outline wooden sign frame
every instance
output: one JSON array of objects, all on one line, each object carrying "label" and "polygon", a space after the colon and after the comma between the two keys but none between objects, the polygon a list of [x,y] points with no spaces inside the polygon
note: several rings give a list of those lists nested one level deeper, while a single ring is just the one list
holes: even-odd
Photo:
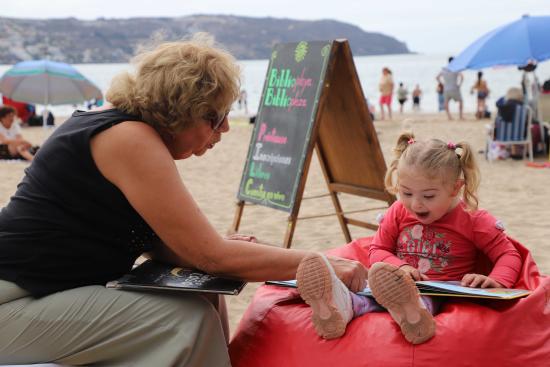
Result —
[{"label": "wooden sign frame", "polygon": [[[385,191],[384,176],[387,169],[373,123],[371,119],[355,67],[348,40],[336,40],[331,43],[330,54],[324,76],[324,85],[322,85],[311,132],[305,151],[305,155],[294,202],[287,221],[287,228],[284,239],[284,247],[290,248],[297,221],[313,150],[315,148],[339,222],[347,242],[352,241],[348,225],[353,225],[375,230],[379,225],[347,217],[338,198],[338,192],[386,202],[388,206],[396,200],[395,196]],[[231,231],[238,232],[245,204],[245,200],[239,200],[237,206]]]}]

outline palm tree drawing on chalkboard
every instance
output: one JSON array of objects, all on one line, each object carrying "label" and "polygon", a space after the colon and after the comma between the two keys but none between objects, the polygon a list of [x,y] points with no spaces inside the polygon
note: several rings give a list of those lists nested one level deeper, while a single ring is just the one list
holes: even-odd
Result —
[{"label": "palm tree drawing on chalkboard", "polygon": [[295,59],[298,63],[304,60],[304,59],[307,54],[308,50],[308,43],[304,41],[300,42],[299,42],[295,50]]}]

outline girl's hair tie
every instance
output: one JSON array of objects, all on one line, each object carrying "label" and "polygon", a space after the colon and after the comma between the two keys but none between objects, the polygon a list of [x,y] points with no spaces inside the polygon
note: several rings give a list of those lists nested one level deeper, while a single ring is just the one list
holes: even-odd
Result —
[{"label": "girl's hair tie", "polygon": [[414,138],[411,137],[408,141],[409,146],[410,145],[414,143],[415,142]]},{"label": "girl's hair tie", "polygon": [[452,142],[449,141],[447,144],[447,147],[452,150],[455,150],[456,148],[456,144]]}]

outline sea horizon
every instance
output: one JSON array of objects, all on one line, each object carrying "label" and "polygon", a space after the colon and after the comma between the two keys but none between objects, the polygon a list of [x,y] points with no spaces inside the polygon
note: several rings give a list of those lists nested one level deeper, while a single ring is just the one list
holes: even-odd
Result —
[{"label": "sea horizon", "polygon": [[[366,98],[378,110],[378,101],[379,97],[378,86],[382,67],[389,67],[392,71],[396,88],[401,81],[409,89],[409,98],[405,105],[405,111],[412,111],[412,100],[410,93],[418,83],[423,93],[421,101],[421,112],[434,113],[438,112],[436,88],[437,84],[436,77],[439,72],[447,63],[448,54],[409,53],[409,54],[362,56],[354,57],[355,66]],[[259,104],[269,61],[265,59],[258,60],[237,60],[242,69],[242,89],[247,90],[249,115],[256,114]],[[521,87],[522,72],[518,71],[516,66],[490,68],[482,70],[491,92],[487,101],[490,110],[494,110],[495,101],[506,93],[508,87]],[[131,69],[131,63],[103,63],[99,64],[73,64],[82,74],[93,82],[105,93],[109,86],[112,78],[120,72]],[[476,95],[469,92],[477,77],[477,70],[467,70],[462,72],[464,77],[462,88],[462,94],[465,112],[474,112],[476,107]],[[535,73],[541,83],[550,78],[550,63],[540,63]],[[49,107],[55,116],[69,116],[74,110],[75,106],[67,105]],[[400,109],[394,92],[392,107],[395,112]],[[9,69],[12,65],[0,65],[0,76]],[[451,103],[451,112],[458,112],[458,103]],[[86,108],[85,104],[81,104],[75,107],[80,109]],[[43,106],[37,106],[40,112]]]}]

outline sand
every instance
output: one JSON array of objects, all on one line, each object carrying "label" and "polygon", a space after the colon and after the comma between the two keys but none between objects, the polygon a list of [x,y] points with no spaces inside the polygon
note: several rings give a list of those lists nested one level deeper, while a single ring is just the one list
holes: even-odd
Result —
[{"label": "sand", "polygon": [[[541,169],[526,167],[524,161],[507,160],[490,163],[485,160],[483,154],[477,154],[482,176],[482,180],[479,194],[481,206],[503,221],[509,234],[529,248],[541,271],[546,274],[550,274],[550,251],[545,247],[550,245],[550,168]],[[235,212],[236,195],[244,165],[252,128],[243,118],[231,121],[232,128],[215,148],[202,157],[195,157],[178,162],[178,168],[185,183],[202,209],[215,227],[221,233],[225,233],[231,226]],[[375,125],[386,161],[392,158],[391,151],[397,137],[404,127],[412,128],[418,138],[436,137],[457,142],[464,139],[477,151],[485,148],[485,125],[489,120],[477,121],[470,115],[466,115],[466,121],[448,121],[443,114],[406,114],[394,116],[394,121],[376,121]],[[345,240],[335,216],[298,221],[292,247],[301,249],[324,250],[344,244]],[[247,206],[244,211],[239,232],[253,234],[263,241],[273,244],[282,244],[284,235],[287,213],[260,206]],[[0,206],[4,206],[12,195],[28,164],[24,162],[0,162]],[[230,325],[233,332],[259,284],[249,284],[240,296],[227,298],[229,307]],[[317,196],[328,192],[316,157],[314,156],[306,184],[305,197]],[[328,196],[302,201],[300,216],[334,213],[334,209]],[[377,206],[365,199],[342,194],[343,207],[345,211]],[[40,144],[51,131],[37,127],[23,129],[23,135],[33,143]],[[371,235],[373,231],[350,227],[354,238]],[[357,214],[357,218],[369,218],[376,213]]]}]

